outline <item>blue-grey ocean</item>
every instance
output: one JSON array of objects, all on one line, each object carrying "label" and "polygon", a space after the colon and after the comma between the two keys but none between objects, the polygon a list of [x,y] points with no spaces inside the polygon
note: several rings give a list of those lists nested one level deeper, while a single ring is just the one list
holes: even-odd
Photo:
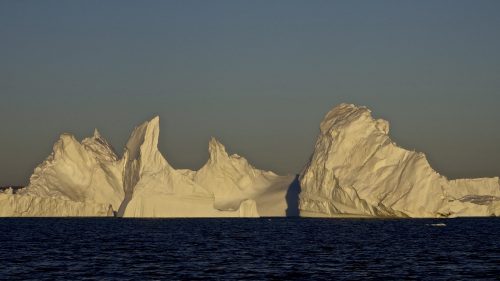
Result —
[{"label": "blue-grey ocean", "polygon": [[60,218],[48,219],[9,218],[0,220],[0,279],[5,280],[368,280],[372,279],[389,280],[500,280],[500,218],[450,219],[446,220],[428,219],[315,219],[293,218],[229,219],[174,219]]}]

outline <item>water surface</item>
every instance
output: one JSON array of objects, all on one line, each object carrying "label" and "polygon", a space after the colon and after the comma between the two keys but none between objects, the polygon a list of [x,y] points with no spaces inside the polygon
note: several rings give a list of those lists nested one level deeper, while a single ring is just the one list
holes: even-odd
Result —
[{"label": "water surface", "polygon": [[[440,220],[404,219],[399,220],[274,218],[270,219],[140,219],[96,218],[88,219],[62,218],[46,219],[6,218],[0,220],[0,279],[16,279],[29,280],[78,279],[121,280],[158,279],[163,280],[232,280],[271,280],[374,279],[379,278],[441,280],[472,279],[496,280],[500,274],[500,219],[494,218],[456,219]],[[430,226],[437,223],[445,223],[447,226]]]}]

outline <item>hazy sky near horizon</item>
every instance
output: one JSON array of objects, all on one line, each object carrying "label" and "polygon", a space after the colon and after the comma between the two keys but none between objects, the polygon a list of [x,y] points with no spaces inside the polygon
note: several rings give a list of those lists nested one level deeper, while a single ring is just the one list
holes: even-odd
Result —
[{"label": "hazy sky near horizon", "polygon": [[312,152],[320,121],[326,112],[339,103],[346,102],[369,106],[375,116],[390,120],[392,140],[406,148],[425,152],[436,171],[452,177],[500,176],[500,1],[65,1],[4,1],[0,2],[0,185],[26,184],[34,168],[50,154],[53,144],[63,132],[73,133],[80,139],[91,135],[95,126],[120,154],[133,127],[156,115],[161,117],[160,149],[173,167],[199,169],[207,159],[207,142],[213,135],[227,146],[228,152],[241,154],[258,168],[284,173],[299,173]]}]

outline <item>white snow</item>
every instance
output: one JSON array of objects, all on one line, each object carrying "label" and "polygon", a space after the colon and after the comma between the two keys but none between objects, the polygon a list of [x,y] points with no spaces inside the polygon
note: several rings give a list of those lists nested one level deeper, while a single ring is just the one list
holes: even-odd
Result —
[{"label": "white snow", "polygon": [[381,119],[376,120],[372,118],[370,110],[365,107],[360,107],[350,104],[341,104],[328,112],[321,124],[319,134],[312,157],[301,174],[300,179],[302,189],[299,202],[301,216],[377,216],[424,217],[488,216],[500,214],[500,186],[498,177],[492,178],[449,180],[435,172],[430,166],[424,154],[400,148],[388,137],[389,123]]}]

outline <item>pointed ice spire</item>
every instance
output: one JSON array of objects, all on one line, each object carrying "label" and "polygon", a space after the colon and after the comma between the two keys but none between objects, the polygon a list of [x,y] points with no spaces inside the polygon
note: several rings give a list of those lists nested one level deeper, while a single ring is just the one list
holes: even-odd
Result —
[{"label": "pointed ice spire", "polygon": [[159,125],[159,116],[155,116],[149,123],[146,129],[145,135],[144,138],[144,143],[150,146],[151,149],[156,150],[158,149],[159,135],[159,130],[160,132]]},{"label": "pointed ice spire", "polygon": [[102,139],[102,137],[100,133],[96,127],[94,130],[93,138],[94,137],[96,139]]},{"label": "pointed ice spire", "polygon": [[211,138],[209,142],[209,160],[212,162],[216,162],[218,161],[229,157],[223,144],[219,142],[216,138],[212,137]]},{"label": "pointed ice spire", "polygon": [[139,157],[140,153],[152,152],[157,150],[158,141],[159,135],[159,118],[160,117],[156,116],[149,121],[145,122],[134,129],[126,145],[126,149],[128,152],[130,159],[135,159]]},{"label": "pointed ice spire", "polygon": [[93,137],[88,137],[82,140],[81,145],[87,150],[93,153],[92,154],[100,160],[112,161],[116,161],[118,158],[113,147],[100,133],[98,129],[94,129]]}]

